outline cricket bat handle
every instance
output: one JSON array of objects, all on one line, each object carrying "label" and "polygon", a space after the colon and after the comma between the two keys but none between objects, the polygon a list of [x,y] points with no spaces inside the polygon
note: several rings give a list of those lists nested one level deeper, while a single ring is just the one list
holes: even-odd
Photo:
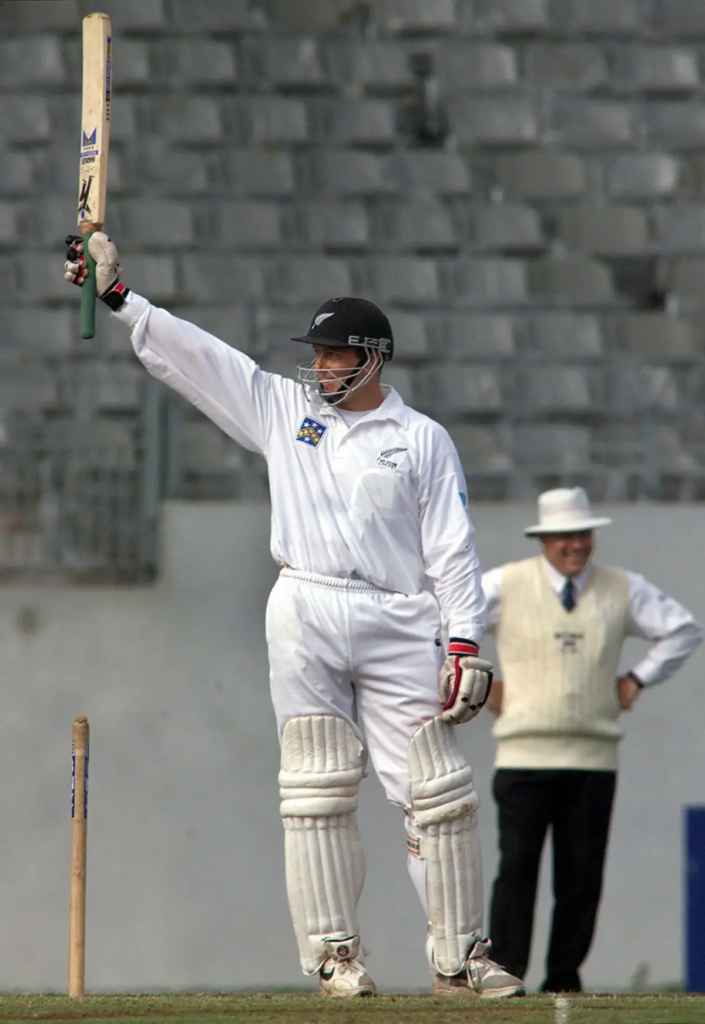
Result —
[{"label": "cricket bat handle", "polygon": [[85,259],[86,277],[81,289],[80,324],[81,339],[92,339],[95,334],[96,275],[96,264],[89,251],[89,240],[94,230],[83,231],[83,254]]}]

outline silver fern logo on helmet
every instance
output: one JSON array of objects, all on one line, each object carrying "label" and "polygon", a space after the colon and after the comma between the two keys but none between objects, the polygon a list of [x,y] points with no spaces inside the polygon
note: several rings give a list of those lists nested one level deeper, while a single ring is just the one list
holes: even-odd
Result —
[{"label": "silver fern logo on helmet", "polygon": [[325,320],[334,315],[334,312],[327,312],[316,315],[311,325],[311,329],[320,326]]}]

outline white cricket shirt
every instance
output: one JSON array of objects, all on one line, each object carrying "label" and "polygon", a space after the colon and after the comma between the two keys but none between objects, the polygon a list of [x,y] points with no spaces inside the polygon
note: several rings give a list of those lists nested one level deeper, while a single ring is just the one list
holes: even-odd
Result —
[{"label": "white cricket shirt", "polygon": [[[665,680],[679,668],[700,644],[703,638],[703,631],[690,612],[673,598],[665,594],[639,574],[627,570],[628,596],[628,619],[626,636],[640,637],[653,642],[651,648],[633,670],[645,686]],[[487,627],[492,630],[498,625],[501,614],[502,571],[500,566],[483,574],[482,584],[488,606]],[[566,579],[544,557],[543,562],[548,582],[559,600]],[[585,587],[588,571],[587,567],[582,573],[573,578],[576,600],[579,601]]]},{"label": "white cricket shirt", "polygon": [[416,595],[431,581],[450,635],[481,641],[484,632],[485,605],[467,505],[467,488],[457,452],[447,432],[437,423],[405,405],[398,393],[386,386],[384,403],[349,425],[335,407],[313,405],[298,382],[262,371],[252,359],[192,324],[182,320],[131,292],[116,318],[131,326],[134,351],[150,373],[178,392],[242,446],[264,456],[268,464],[272,508],[271,553],[276,563],[312,573],[361,579],[389,591]]}]

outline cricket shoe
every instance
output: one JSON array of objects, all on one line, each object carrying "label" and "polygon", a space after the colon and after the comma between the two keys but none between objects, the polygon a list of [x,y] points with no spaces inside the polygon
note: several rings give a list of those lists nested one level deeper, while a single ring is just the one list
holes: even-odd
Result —
[{"label": "cricket shoe", "polygon": [[367,973],[364,965],[357,957],[359,950],[359,936],[352,936],[346,939],[325,941],[325,950],[329,954],[319,970],[319,995],[325,997],[336,997],[349,998],[375,996],[377,991],[375,984]]},{"label": "cricket shoe", "polygon": [[491,946],[490,942],[481,940],[476,942],[468,954],[468,958],[462,970],[457,975],[447,976],[436,973],[432,988],[432,996],[459,996],[474,995],[484,999],[497,999],[524,996],[525,992],[523,982],[490,959],[487,955]]}]

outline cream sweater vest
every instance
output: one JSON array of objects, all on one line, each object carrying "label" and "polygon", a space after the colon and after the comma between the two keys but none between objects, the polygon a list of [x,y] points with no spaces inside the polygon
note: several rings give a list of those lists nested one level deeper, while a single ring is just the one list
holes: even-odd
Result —
[{"label": "cream sweater vest", "polygon": [[493,727],[497,743],[496,767],[521,768],[570,768],[615,770],[617,766],[617,745],[623,734],[617,723],[619,708],[615,684],[620,653],[626,633],[628,613],[628,580],[624,570],[591,565],[584,590],[573,612],[566,613],[548,580],[542,556],[502,566],[501,615],[496,637],[504,687],[502,711]]}]

